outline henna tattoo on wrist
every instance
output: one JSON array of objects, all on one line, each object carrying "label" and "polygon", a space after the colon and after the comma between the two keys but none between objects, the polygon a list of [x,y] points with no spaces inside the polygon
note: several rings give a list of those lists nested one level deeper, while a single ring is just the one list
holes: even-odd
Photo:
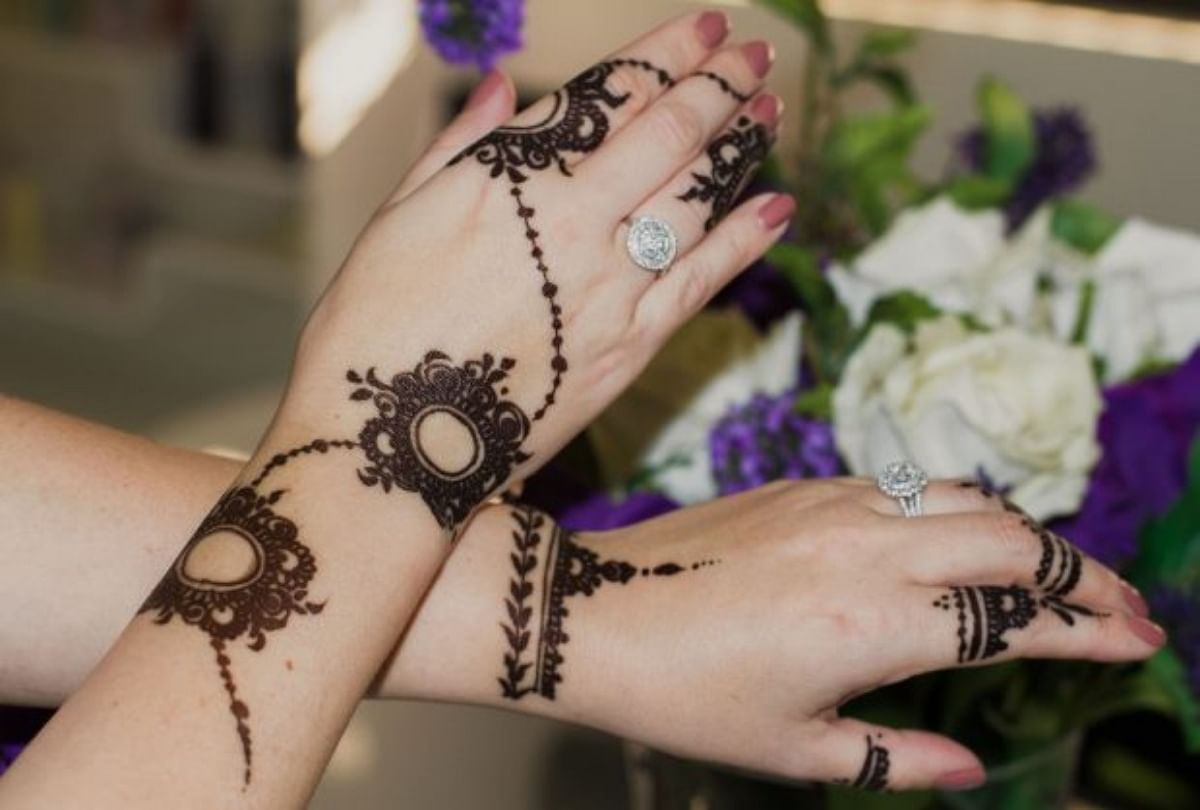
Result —
[{"label": "henna tattoo on wrist", "polygon": [[[887,790],[890,765],[890,752],[885,746],[872,740],[872,734],[868,733],[865,737],[867,750],[860,771],[853,780],[845,779],[835,779],[834,783],[871,791],[882,792]],[[873,734],[877,740],[882,738],[882,734],[877,732]]]},{"label": "henna tattoo on wrist", "polygon": [[244,760],[243,785],[249,785],[252,775],[252,748],[248,706],[238,695],[226,644],[245,637],[249,651],[261,651],[266,645],[266,634],[285,627],[292,615],[314,615],[320,613],[325,603],[308,600],[308,585],[318,570],[314,556],[299,539],[296,524],[273,511],[284,492],[280,489],[264,495],[248,485],[229,490],[207,516],[170,569],[142,605],[137,613],[154,612],[153,622],[164,626],[177,616],[184,624],[194,626],[208,635],[229,700],[229,710],[235,721]]},{"label": "henna tattoo on wrist", "polygon": [[[671,577],[689,570],[693,571],[720,563],[714,559],[701,560],[686,566],[671,562],[639,567],[628,561],[612,559],[604,560],[594,551],[580,544],[575,536],[530,507],[519,506],[512,509],[511,516],[516,526],[512,533],[514,551],[509,555],[513,571],[505,606],[508,622],[500,623],[508,645],[503,658],[503,673],[498,679],[503,697],[518,700],[531,692],[553,701],[564,678],[559,668],[565,661],[562,648],[569,640],[564,621],[570,614],[566,600],[576,596],[593,596],[606,582],[624,585],[637,578]],[[540,563],[542,567],[540,578],[540,607],[535,623],[534,607],[530,602],[539,578],[536,572]],[[535,629],[538,633],[532,658],[527,656]],[[545,540],[544,556],[538,557]]]},{"label": "henna tattoo on wrist", "polygon": [[[496,359],[490,354],[455,367],[446,355],[429,351],[413,370],[395,375],[388,383],[379,379],[372,367],[363,375],[351,370],[346,377],[356,387],[349,397],[355,401],[371,401],[377,412],[362,428],[358,441],[369,462],[357,472],[362,483],[389,491],[394,487],[419,494],[443,529],[452,530],[480,503],[506,482],[515,467],[531,458],[521,448],[530,430],[530,420],[516,405],[505,399],[504,382],[516,362],[509,358]],[[429,436],[441,436],[443,447]]]},{"label": "henna tattoo on wrist", "polygon": [[710,213],[704,225],[706,231],[712,230],[733,207],[739,195],[750,178],[765,159],[771,147],[772,137],[769,129],[764,124],[756,122],[746,115],[740,115],[732,126],[716,137],[709,145],[706,151],[710,164],[709,173],[693,172],[693,184],[677,198],[685,202],[696,201],[710,205]]}]

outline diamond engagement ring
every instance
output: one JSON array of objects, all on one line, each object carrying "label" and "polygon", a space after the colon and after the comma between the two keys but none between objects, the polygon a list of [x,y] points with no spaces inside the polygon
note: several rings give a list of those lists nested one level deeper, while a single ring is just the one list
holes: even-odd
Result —
[{"label": "diamond engagement ring", "polygon": [[671,226],[665,221],[656,217],[647,215],[634,218],[630,224],[626,240],[627,250],[633,262],[643,269],[659,274],[668,269],[676,256],[677,248],[677,238]]},{"label": "diamond engagement ring", "polygon": [[895,461],[886,465],[876,480],[877,488],[885,495],[898,501],[905,517],[916,517],[922,514],[922,494],[928,483],[928,476],[920,467],[909,461]]}]

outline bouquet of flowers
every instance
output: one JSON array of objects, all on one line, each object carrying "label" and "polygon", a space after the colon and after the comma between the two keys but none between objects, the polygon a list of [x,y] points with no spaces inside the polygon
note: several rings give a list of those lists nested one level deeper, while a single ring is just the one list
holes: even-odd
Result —
[{"label": "bouquet of flowers", "polygon": [[[912,150],[932,119],[899,61],[915,40],[910,31],[869,31],[848,57],[839,53],[816,0],[762,0],[808,34],[810,45],[798,151],[769,166],[760,182],[789,189],[800,203],[787,239],[719,296],[719,305],[684,328],[629,391],[558,462],[551,495],[535,481],[531,487],[573,529],[604,529],[777,479],[874,474],[890,459],[911,458],[935,477],[980,479],[1101,561],[1118,568],[1149,597],[1153,614],[1170,632],[1170,645],[1145,664],[1114,667],[1062,662],[1023,662],[939,674],[886,689],[850,708],[885,723],[929,726],[966,741],[994,762],[1012,760],[1117,713],[1149,709],[1177,720],[1190,751],[1200,746],[1200,236],[1135,219],[1123,221],[1067,196],[1095,170],[1096,156],[1083,116],[1071,108],[1032,110],[998,79],[986,78],[978,85],[979,124],[956,142],[944,177],[923,179],[910,168]],[[849,114],[841,99],[848,88],[865,82],[879,88],[884,104],[867,114]],[[856,796],[841,806],[931,806],[932,798]],[[1011,795],[1005,807],[1047,806]],[[585,484],[564,494],[566,478]]]}]

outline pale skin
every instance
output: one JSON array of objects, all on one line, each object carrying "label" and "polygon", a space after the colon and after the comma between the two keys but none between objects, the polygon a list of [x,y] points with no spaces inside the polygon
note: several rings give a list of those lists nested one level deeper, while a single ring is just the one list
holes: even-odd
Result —
[{"label": "pale skin", "polygon": [[[504,645],[497,626],[507,585],[510,521],[506,507],[486,507],[468,524],[420,611],[411,616],[446,552],[441,530],[412,496],[388,497],[356,485],[348,458],[279,470],[279,486],[312,495],[292,510],[322,562],[314,588],[330,605],[318,618],[297,617],[257,655],[235,652],[241,692],[253,695],[256,779],[242,792],[218,685],[196,628],[136,619],[96,670],[84,678],[219,493],[244,473],[239,464],[159,447],[6,400],[0,415],[3,470],[18,470],[0,502],[1,541],[31,567],[5,566],[4,593],[17,595],[15,615],[47,618],[0,631],[0,683],[8,699],[40,704],[75,695],[0,787],[0,802],[65,806],[296,806],[306,799],[347,717],[411,619],[406,637],[378,681],[379,694],[494,704],[575,720],[679,752],[797,778],[850,779],[861,763],[863,728],[834,714],[844,697],[922,671],[954,665],[952,618],[928,606],[946,584],[1025,583],[1038,565],[1037,540],[995,500],[947,484],[935,486],[920,526],[895,517],[895,505],[859,481],[779,485],[580,542],[607,556],[721,557],[721,566],[692,576],[604,591],[572,609],[570,653],[558,698],[503,701],[495,682]],[[249,470],[259,470],[273,453],[321,434],[343,435],[357,424],[327,381],[366,361],[348,356],[368,345],[371,357],[412,357],[421,341],[459,357],[492,335],[520,360],[512,388],[536,401],[545,340],[539,329],[510,336],[512,315],[544,306],[475,271],[468,254],[489,244],[437,246],[440,225],[407,202],[421,193],[467,196],[464,166],[424,183],[449,156],[509,115],[512,95],[507,86],[450,127],[362,239],[306,332],[289,396]],[[756,217],[756,201],[701,241],[700,217],[686,234],[682,267],[657,283],[579,266],[587,296],[562,293],[575,352],[556,408],[532,437],[525,473],[573,434],[623,386],[675,324],[779,234]],[[1108,615],[1065,629],[1043,614],[1002,654],[1134,660],[1151,654],[1153,630],[1114,574],[1087,560],[1074,599]],[[979,776],[978,760],[954,742],[921,732],[880,730],[892,756],[891,787],[963,786]],[[706,48],[691,14],[651,35],[642,52],[672,55],[677,76],[709,60],[750,93],[758,84],[744,48]],[[386,301],[468,299],[473,286],[496,308],[446,326],[416,309],[403,333],[372,333],[390,320]],[[688,223],[669,196],[614,188],[594,192],[626,212],[646,206]],[[394,272],[423,251],[459,256],[462,278]],[[693,159],[703,139],[662,165],[639,166],[633,173],[665,184]],[[623,107],[614,114],[613,144],[657,119]],[[612,151],[592,176],[598,184],[635,158]],[[549,253],[570,254],[569,244],[551,248],[567,221],[543,223]],[[594,257],[616,230],[579,249]],[[637,86],[646,110],[661,91]],[[486,221],[492,207],[486,190],[478,215]],[[562,194],[585,182],[584,164]],[[445,637],[473,640],[448,649]],[[134,763],[155,761],[152,774]]]}]

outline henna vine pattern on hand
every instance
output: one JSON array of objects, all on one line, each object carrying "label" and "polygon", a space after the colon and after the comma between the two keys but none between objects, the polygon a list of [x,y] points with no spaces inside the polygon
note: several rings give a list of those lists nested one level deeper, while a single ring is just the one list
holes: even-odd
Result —
[{"label": "henna vine pattern on hand", "polygon": [[[551,382],[532,418],[533,423],[540,421],[554,404],[568,366],[563,350],[562,307],[557,298],[558,285],[552,281],[534,218],[536,210],[527,200],[522,187],[533,174],[555,166],[563,176],[573,176],[565,158],[569,154],[587,154],[598,148],[608,136],[611,126],[608,113],[628,103],[631,93],[617,93],[608,88],[608,79],[619,67],[631,68],[651,73],[663,87],[673,87],[677,82],[667,71],[646,60],[619,58],[601,62],[578,75],[553,94],[551,110],[541,121],[530,125],[511,125],[498,127],[469,146],[448,162],[454,166],[469,156],[488,169],[490,177],[507,179],[535,268],[542,281],[541,292],[547,303],[551,321]],[[712,81],[724,92],[740,100],[746,100],[728,81],[714,72],[702,71],[693,75]]]},{"label": "henna vine pattern on hand", "polygon": [[765,159],[772,145],[771,131],[763,124],[754,122],[746,115],[740,115],[734,124],[714,139],[706,149],[710,164],[709,173],[693,172],[693,185],[677,198],[686,202],[695,200],[710,205],[710,214],[705,222],[705,230],[712,230],[733,207],[741,191],[753,173]]},{"label": "henna vine pattern on hand", "polygon": [[[391,491],[392,487],[419,493],[441,527],[452,531],[480,503],[507,480],[514,468],[531,457],[520,449],[530,430],[530,420],[519,407],[503,398],[507,391],[502,385],[516,362],[508,357],[497,360],[490,354],[455,367],[444,353],[432,351],[411,371],[396,374],[389,382],[381,381],[372,367],[363,375],[351,370],[346,377],[356,387],[349,397],[355,401],[371,401],[378,413],[362,427],[358,441],[369,462],[357,472],[362,483]],[[457,439],[458,451],[450,452],[435,447],[428,437],[433,430]]]},{"label": "henna vine pattern on hand", "polygon": [[[244,786],[249,784],[252,774],[252,750],[248,706],[238,697],[225,644],[246,636],[250,651],[263,650],[267,633],[285,627],[291,616],[320,614],[325,604],[308,600],[308,585],[318,570],[313,554],[299,539],[296,524],[273,511],[284,492],[280,489],[264,495],[248,485],[228,491],[211,511],[167,573],[137,612],[157,612],[153,619],[158,624],[166,624],[175,616],[188,625],[196,626],[209,636],[241,743],[244,765]],[[227,565],[214,564],[212,556],[224,553]]]},{"label": "henna vine pattern on hand", "polygon": [[[833,780],[834,784],[847,785],[853,787],[871,791],[882,792],[887,790],[890,765],[890,752],[886,747],[873,741],[871,734],[866,734],[865,739],[867,748],[863,763],[858,774],[853,780],[843,779]],[[876,739],[882,739],[882,733],[874,733]]]},{"label": "henna vine pattern on hand", "polygon": [[[561,647],[569,641],[564,620],[570,615],[565,600],[578,595],[591,596],[606,582],[625,585],[636,577],[667,577],[717,564],[720,560],[702,560],[687,567],[671,562],[641,568],[623,560],[602,560],[596,552],[579,544],[576,537],[530,507],[513,508],[511,515],[516,527],[512,534],[515,549],[510,555],[513,574],[505,604],[509,623],[500,623],[509,647],[503,658],[504,673],[498,680],[503,697],[518,700],[531,692],[553,701],[563,677],[559,669],[564,660]],[[526,657],[535,625],[531,598],[533,594],[538,564],[542,562],[540,607],[536,625],[538,632],[535,655],[532,660]],[[539,560],[538,551],[548,536],[545,556]]]}]

